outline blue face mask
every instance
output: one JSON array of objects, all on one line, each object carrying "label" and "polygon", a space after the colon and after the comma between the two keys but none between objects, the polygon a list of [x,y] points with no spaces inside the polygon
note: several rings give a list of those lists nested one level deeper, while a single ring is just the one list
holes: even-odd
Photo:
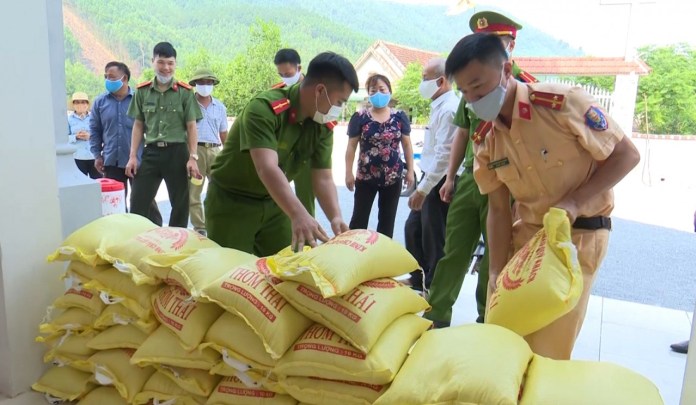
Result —
[{"label": "blue face mask", "polygon": [[108,92],[113,93],[118,92],[116,91],[120,90],[123,86],[122,78],[117,80],[113,80],[105,79],[105,87]]},{"label": "blue face mask", "polygon": [[376,93],[370,96],[369,97],[370,103],[376,108],[381,108],[386,107],[389,103],[391,99],[391,95],[390,93],[386,93],[376,92]]}]

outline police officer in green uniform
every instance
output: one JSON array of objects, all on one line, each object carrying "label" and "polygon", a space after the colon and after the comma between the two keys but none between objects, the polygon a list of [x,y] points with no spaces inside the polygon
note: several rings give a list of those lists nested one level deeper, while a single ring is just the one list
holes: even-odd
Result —
[{"label": "police officer in green uniform", "polygon": [[[472,140],[481,122],[466,106],[466,102],[463,97],[453,121],[459,128],[453,143],[446,180],[440,191],[441,198],[450,205],[447,217],[444,256],[438,263],[429,291],[429,302],[432,308],[424,317],[434,321],[436,328],[449,326],[452,314],[452,308],[459,294],[471,257],[482,235],[486,240],[487,197],[480,194],[473,175],[473,151]],[[473,32],[487,32],[499,35],[509,53],[514,49],[517,30],[522,29],[521,25],[502,15],[494,12],[485,11],[474,14],[470,20],[470,27]],[[483,322],[485,310],[488,279],[488,253],[487,248],[479,268],[476,296],[478,315],[477,322]],[[525,82],[537,82],[535,78],[521,69],[513,61],[513,75],[519,80]],[[464,160],[464,171],[457,180],[457,172]]]},{"label": "police officer in green uniform", "polygon": [[[301,71],[301,59],[299,54],[295,49],[283,48],[275,54],[274,61],[278,74],[282,81],[273,86],[273,88],[281,88],[287,86],[291,86],[302,81],[304,77]],[[311,165],[306,165],[304,169],[300,172],[294,180],[295,188],[295,193],[309,213],[315,217],[315,196],[312,188],[311,169]]]},{"label": "police officer in green uniform", "polygon": [[330,221],[333,232],[337,234],[349,230],[341,214],[331,168],[334,120],[338,117],[351,92],[357,91],[359,84],[355,69],[346,58],[331,52],[318,54],[309,64],[305,78],[301,84],[262,92],[251,99],[234,122],[223,150],[215,160],[205,203],[207,218],[208,236],[221,245],[262,256],[274,254],[291,244],[296,251],[305,245],[316,246],[316,240],[327,241],[328,235],[293,193],[289,183],[309,164],[312,169],[312,186],[321,207]]},{"label": "police officer in green uniform", "polygon": [[[131,212],[142,216],[149,217],[151,202],[155,197],[162,180],[166,183],[172,208],[168,226],[187,227],[189,219],[189,204],[188,181],[189,176],[199,176],[197,164],[197,134],[196,121],[202,119],[202,113],[190,85],[175,79],[174,74],[176,66],[176,51],[170,43],[161,42],[154,47],[152,64],[156,75],[155,79],[139,84],[129,108],[128,113],[134,120],[129,161],[126,166],[126,175],[134,178],[131,196]],[[145,145],[140,166],[138,167],[137,152],[144,139]]]}]

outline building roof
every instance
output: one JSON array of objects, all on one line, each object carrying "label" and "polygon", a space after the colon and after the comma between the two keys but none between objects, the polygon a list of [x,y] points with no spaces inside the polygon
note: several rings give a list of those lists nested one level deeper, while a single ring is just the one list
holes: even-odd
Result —
[{"label": "building roof", "polygon": [[384,41],[380,41],[384,47],[385,46],[404,67],[411,63],[418,63],[425,66],[430,59],[443,56],[440,53],[428,51],[407,47]]},{"label": "building roof", "polygon": [[637,59],[631,61],[627,61],[622,57],[518,57],[516,56],[512,59],[524,70],[532,74],[543,75],[562,75],[585,76],[614,76],[614,75],[635,73],[639,75],[646,75],[650,73],[651,69],[644,61]]}]

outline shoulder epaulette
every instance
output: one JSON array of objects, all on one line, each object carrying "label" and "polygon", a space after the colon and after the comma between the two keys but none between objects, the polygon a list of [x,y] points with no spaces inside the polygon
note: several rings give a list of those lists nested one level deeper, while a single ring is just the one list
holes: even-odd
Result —
[{"label": "shoulder epaulette", "polygon": [[325,125],[329,130],[333,131],[333,130],[337,125],[337,121],[329,121],[331,122],[327,122]]},{"label": "shoulder epaulette", "polygon": [[271,107],[273,111],[276,115],[278,115],[287,110],[290,108],[290,100],[286,98],[281,99],[270,102]]},{"label": "shoulder epaulette", "polygon": [[522,71],[517,75],[519,80],[525,83],[535,83],[540,82],[534,76],[525,71]]},{"label": "shoulder epaulette", "polygon": [[564,103],[565,95],[553,93],[534,91],[529,94],[529,99],[532,104],[550,108],[554,110],[561,110]]},{"label": "shoulder epaulette", "polygon": [[178,81],[178,85],[188,90],[192,90],[193,88],[192,86],[187,83],[182,81]]},{"label": "shoulder epaulette", "polygon": [[474,131],[474,132],[471,136],[472,141],[478,145],[482,143],[488,133],[492,128],[493,124],[492,121],[481,121]]},{"label": "shoulder epaulette", "polygon": [[286,87],[286,83],[282,81],[280,82],[275,84],[270,88],[273,89],[278,89]]},{"label": "shoulder epaulette", "polygon": [[150,86],[152,83],[151,79],[150,81],[146,81],[138,84],[136,87],[138,89],[142,88],[143,87]]}]

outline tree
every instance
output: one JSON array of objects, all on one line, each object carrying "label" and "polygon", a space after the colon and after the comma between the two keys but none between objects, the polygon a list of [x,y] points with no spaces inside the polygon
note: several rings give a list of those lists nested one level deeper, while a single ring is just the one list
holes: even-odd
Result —
[{"label": "tree", "polygon": [[426,123],[429,117],[430,109],[430,100],[424,98],[420,95],[419,86],[422,80],[422,66],[417,63],[412,63],[407,66],[406,72],[403,77],[399,80],[395,86],[394,98],[397,102],[397,108],[404,110],[412,119],[413,123],[417,123],[422,124]]},{"label": "tree", "polygon": [[81,62],[73,62],[66,60],[65,62],[66,84],[66,96],[68,97],[78,91],[86,93],[91,101],[98,95],[105,91],[104,83],[103,79],[98,76],[88,69]]}]

